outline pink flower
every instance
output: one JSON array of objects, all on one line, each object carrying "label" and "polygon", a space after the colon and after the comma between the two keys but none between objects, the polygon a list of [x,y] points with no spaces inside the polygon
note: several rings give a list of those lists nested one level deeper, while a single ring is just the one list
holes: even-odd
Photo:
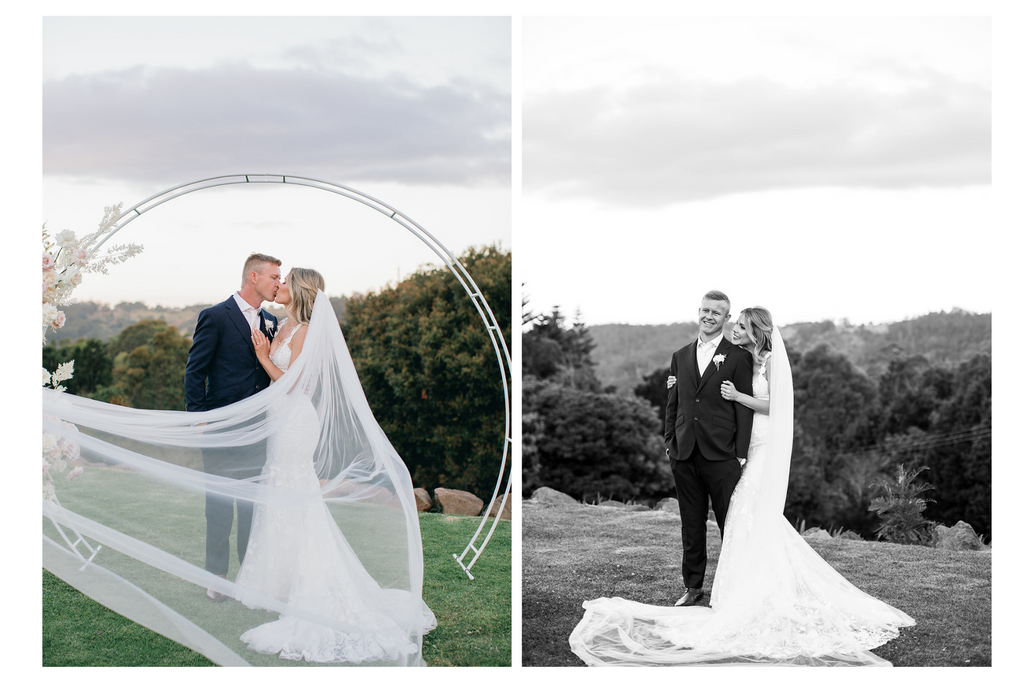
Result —
[{"label": "pink flower", "polygon": [[53,327],[56,329],[62,328],[66,321],[66,316],[64,311],[58,311],[55,319],[53,322]]},{"label": "pink flower", "polygon": [[80,448],[78,444],[74,442],[66,440],[62,440],[61,446],[61,450],[67,459],[72,460],[77,459],[80,453]]},{"label": "pink flower", "polygon": [[42,475],[45,477],[48,473],[50,468],[50,464],[44,459],[42,459]]},{"label": "pink flower", "polygon": [[73,469],[68,475],[66,479],[69,481],[72,481],[78,478],[84,471],[82,467],[78,466]]},{"label": "pink flower", "polygon": [[55,264],[55,259],[53,255],[44,252],[42,256],[42,270],[50,270],[54,268]]},{"label": "pink flower", "polygon": [[88,255],[87,250],[80,248],[72,250],[72,257],[78,265],[84,265],[88,259]]}]

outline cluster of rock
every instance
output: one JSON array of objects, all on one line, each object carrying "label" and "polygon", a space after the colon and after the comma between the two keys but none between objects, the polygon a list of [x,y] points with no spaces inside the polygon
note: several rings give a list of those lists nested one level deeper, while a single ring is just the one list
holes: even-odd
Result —
[{"label": "cluster of rock", "polygon": [[[432,498],[425,488],[415,488],[414,493],[417,504],[417,509],[422,512],[431,510],[436,507],[440,509],[443,514],[453,515],[474,516],[482,515],[484,503],[479,497],[465,491],[443,488],[436,488]],[[499,519],[506,520],[511,520],[511,500],[504,504],[505,494],[498,496],[486,514],[488,518],[493,517],[501,511]]]},{"label": "cluster of rock", "polygon": [[[933,539],[935,548],[949,550],[971,550],[990,551],[991,547],[985,545],[969,524],[964,521],[960,521],[951,528],[940,524],[935,527]],[[663,511],[673,513],[678,512],[678,501],[674,498],[663,498],[652,507],[636,503],[630,504],[614,501],[603,501],[596,505],[634,511]],[[548,487],[539,487],[532,495],[528,501],[553,505],[584,505],[571,496]],[[828,531],[815,526],[802,532],[803,537],[809,539],[828,539],[837,538],[858,541],[864,541],[860,535],[850,530],[844,531],[835,537]],[[709,522],[714,522],[713,512],[709,512]]]},{"label": "cluster of rock", "polygon": [[944,525],[937,525],[934,531],[933,538],[936,548],[950,550],[960,550],[991,551],[991,547],[984,544],[980,537],[976,534],[971,525],[961,520],[951,528]]}]

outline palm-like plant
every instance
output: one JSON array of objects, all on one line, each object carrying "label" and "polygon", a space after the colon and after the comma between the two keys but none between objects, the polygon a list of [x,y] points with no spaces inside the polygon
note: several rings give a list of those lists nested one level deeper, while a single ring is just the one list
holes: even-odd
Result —
[{"label": "palm-like plant", "polygon": [[923,492],[933,488],[931,484],[914,482],[915,478],[928,467],[921,466],[908,471],[903,464],[899,464],[895,481],[887,478],[876,481],[873,486],[877,495],[871,501],[869,510],[877,512],[883,522],[876,530],[877,539],[896,543],[925,545],[931,543],[935,523],[924,518],[923,513],[928,503],[934,501],[920,496]]}]

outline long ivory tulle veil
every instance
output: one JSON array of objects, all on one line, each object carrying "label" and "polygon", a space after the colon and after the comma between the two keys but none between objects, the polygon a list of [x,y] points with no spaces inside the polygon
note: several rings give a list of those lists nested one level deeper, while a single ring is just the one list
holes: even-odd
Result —
[{"label": "long ivory tulle veil", "polygon": [[890,665],[869,651],[898,635],[898,628],[916,624],[908,615],[857,589],[817,555],[783,516],[788,485],[794,426],[794,394],[791,366],[778,327],[773,330],[769,385],[770,407],[766,445],[752,452],[730,505],[722,551],[714,580],[710,607],[655,606],[613,597],[584,602],[585,614],[569,638],[573,652],[590,665]]},{"label": "long ivory tulle veil", "polygon": [[[422,635],[436,623],[422,599],[423,561],[418,517],[409,471],[371,414],[337,320],[325,293],[318,292],[303,349],[286,374],[269,388],[235,404],[199,413],[136,410],[43,389],[43,430],[78,444],[83,458],[92,463],[75,482],[55,477],[57,503],[43,501],[43,567],[100,603],[224,665],[284,665],[297,663],[250,651],[239,635],[285,615],[346,633],[371,633],[376,627],[343,622],[336,614],[311,608],[308,600],[298,607],[244,588],[246,606],[237,601],[211,602],[205,596],[207,586],[238,599],[244,590],[232,581],[239,568],[232,535],[231,565],[226,580],[205,571],[205,502],[207,491],[258,505],[303,507],[322,499],[364,569],[388,597],[388,614],[416,645],[415,654],[374,664],[422,665]],[[267,440],[287,427],[298,398],[313,405],[319,430],[313,459],[321,488],[311,496],[271,485],[258,476],[239,479],[204,472],[203,459],[226,453],[250,470],[265,461]]]}]

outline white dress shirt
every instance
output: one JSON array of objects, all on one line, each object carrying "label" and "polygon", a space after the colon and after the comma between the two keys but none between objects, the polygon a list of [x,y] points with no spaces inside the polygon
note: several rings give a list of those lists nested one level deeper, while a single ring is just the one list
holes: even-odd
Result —
[{"label": "white dress shirt", "polygon": [[253,331],[259,328],[260,320],[260,309],[254,307],[249,304],[236,292],[233,296],[239,308],[249,324],[250,330]]},{"label": "white dress shirt", "polygon": [[700,375],[703,375],[708,365],[711,361],[719,344],[722,340],[724,336],[724,331],[715,338],[707,342],[702,342],[698,336],[697,357],[698,367]]}]

